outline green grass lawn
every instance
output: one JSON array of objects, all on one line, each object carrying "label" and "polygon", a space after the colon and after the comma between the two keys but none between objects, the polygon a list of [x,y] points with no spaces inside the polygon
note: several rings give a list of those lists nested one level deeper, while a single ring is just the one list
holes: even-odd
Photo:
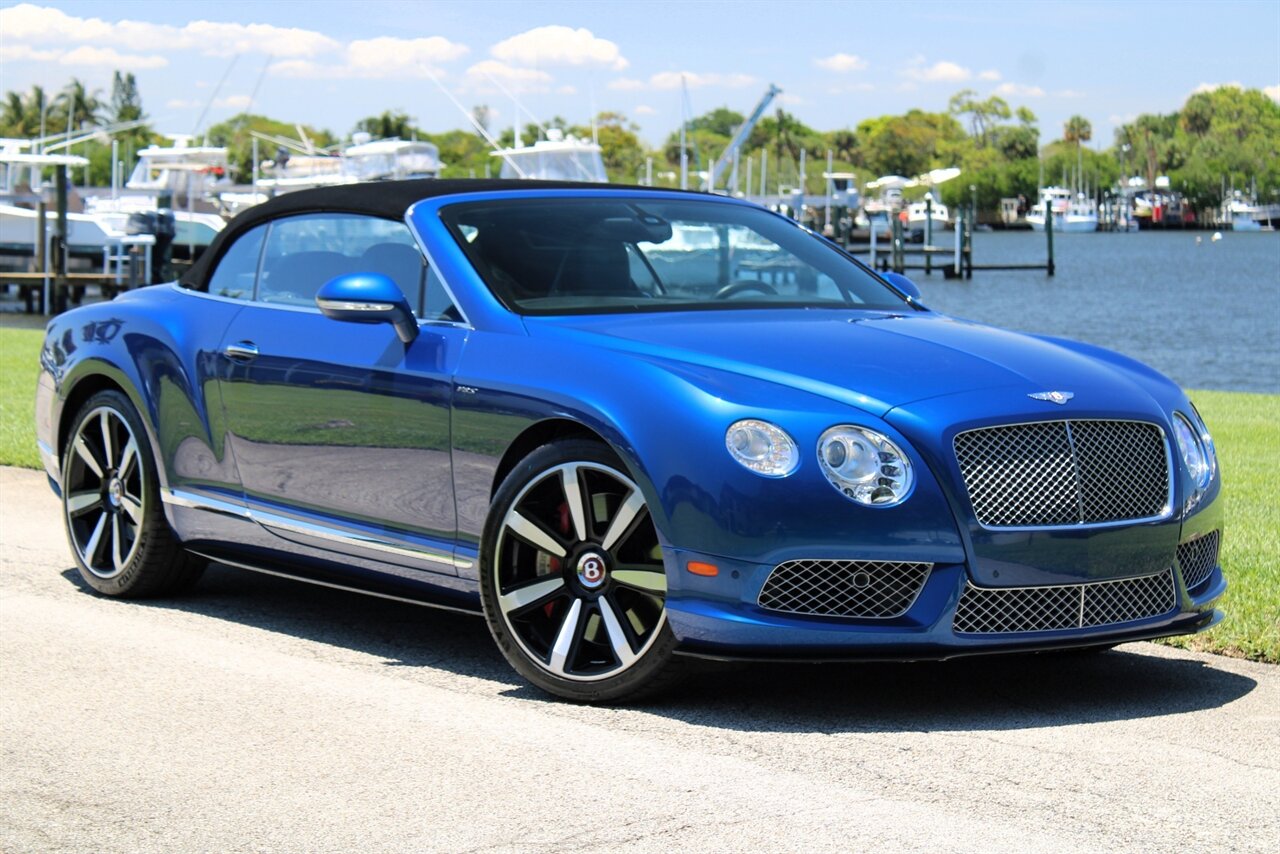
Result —
[{"label": "green grass lawn", "polygon": [[1195,391],[1191,395],[1212,431],[1225,481],[1225,523],[1222,564],[1230,586],[1219,607],[1227,614],[1224,621],[1208,633],[1166,641],[1172,645],[1280,664],[1280,503],[1280,396],[1209,391]]},{"label": "green grass lawn", "polygon": [[[1222,624],[1206,634],[1169,640],[1168,644],[1280,664],[1280,504],[1276,500],[1280,490],[1280,396],[1198,390],[1191,395],[1213,431],[1227,485],[1225,490],[1226,514],[1222,561],[1230,587],[1220,606],[1228,614]],[[34,392],[42,330],[0,327],[0,464],[37,468],[40,464],[35,445],[33,421]],[[403,436],[378,436],[379,442],[393,446],[405,440]],[[325,431],[316,429],[315,441],[321,441]],[[240,391],[251,396],[254,390],[246,388]]]},{"label": "green grass lawn", "polygon": [[34,422],[34,403],[35,385],[39,370],[39,355],[44,330],[0,327],[0,464],[39,468],[41,464],[35,443]]}]

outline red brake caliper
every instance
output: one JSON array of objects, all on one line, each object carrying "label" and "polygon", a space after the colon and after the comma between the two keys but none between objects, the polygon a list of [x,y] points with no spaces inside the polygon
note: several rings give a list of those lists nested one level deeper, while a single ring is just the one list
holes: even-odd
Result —
[{"label": "red brake caliper", "polygon": [[[568,535],[570,531],[571,521],[568,503],[564,501],[557,510],[557,525],[559,532],[563,535]],[[549,556],[549,561],[548,565],[551,573],[559,572],[561,568],[560,560],[553,556]],[[548,619],[551,618],[555,605],[555,599],[544,606],[544,612]]]}]

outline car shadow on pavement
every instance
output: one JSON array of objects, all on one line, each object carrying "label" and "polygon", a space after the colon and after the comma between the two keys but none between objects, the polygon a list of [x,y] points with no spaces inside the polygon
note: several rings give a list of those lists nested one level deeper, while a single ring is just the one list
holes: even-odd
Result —
[{"label": "car shadow on pavement", "polygon": [[1256,688],[1257,681],[1201,661],[1152,655],[1146,645],[1136,644],[1091,654],[1069,653],[1015,654],[978,657],[939,662],[795,664],[748,664],[729,669],[701,671],[676,694],[645,705],[649,712],[694,724],[756,732],[877,732],[1027,729],[1165,716],[1214,709],[1238,699]]},{"label": "car shadow on pavement", "polygon": [[[1024,729],[1174,715],[1219,708],[1249,693],[1258,684],[1251,678],[1216,667],[1212,661],[1156,656],[1147,645],[1135,644],[1100,653],[1004,655],[918,663],[734,664],[682,660],[690,676],[656,698],[626,705],[640,712],[700,726],[755,732],[878,732]],[[389,666],[438,670],[499,683],[501,695],[532,702],[561,703],[525,682],[505,663],[481,617],[355,594],[215,565],[191,593],[178,598],[134,603],[230,621],[380,658]],[[72,568],[62,575],[88,595],[95,595]]]},{"label": "car shadow on pavement", "polygon": [[[374,597],[218,565],[210,566],[192,591],[173,598],[135,600],[129,604],[198,614],[381,658],[390,667],[429,667],[457,674],[491,680],[514,687],[523,684],[496,649],[483,617]],[[88,595],[96,595],[74,568],[63,571],[62,576]]]}]

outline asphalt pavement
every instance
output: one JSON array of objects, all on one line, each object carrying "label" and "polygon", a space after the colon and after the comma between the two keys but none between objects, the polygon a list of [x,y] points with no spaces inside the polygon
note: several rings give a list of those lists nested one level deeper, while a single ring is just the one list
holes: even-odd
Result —
[{"label": "asphalt pavement", "polygon": [[926,664],[710,667],[669,696],[627,708],[591,708],[557,702],[528,687],[506,667],[481,619],[368,598],[221,567],[212,568],[195,592],[180,600],[132,603],[92,595],[73,570],[56,503],[40,472],[0,470],[0,851],[168,852],[487,851],[1280,851],[1280,668],[1142,643],[1094,656],[1023,656]]}]

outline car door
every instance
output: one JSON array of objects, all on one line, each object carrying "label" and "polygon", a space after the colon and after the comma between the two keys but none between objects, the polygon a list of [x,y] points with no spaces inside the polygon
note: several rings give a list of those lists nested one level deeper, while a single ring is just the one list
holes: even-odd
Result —
[{"label": "car door", "polygon": [[274,535],[309,546],[454,575],[452,553],[457,524],[449,446],[452,377],[468,332],[463,325],[446,321],[422,323],[419,337],[405,346],[390,325],[341,322],[324,317],[315,306],[315,294],[326,281],[345,272],[380,272],[394,279],[419,316],[428,279],[422,255],[404,223],[351,214],[323,213],[284,218],[273,222],[266,236],[254,299],[237,315],[224,334],[221,396],[244,499],[252,515]]}]

